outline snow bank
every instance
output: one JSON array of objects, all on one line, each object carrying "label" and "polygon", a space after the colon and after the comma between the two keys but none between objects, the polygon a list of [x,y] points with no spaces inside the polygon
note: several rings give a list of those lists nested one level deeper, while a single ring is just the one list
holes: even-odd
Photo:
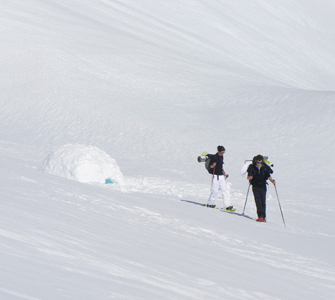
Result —
[{"label": "snow bank", "polygon": [[85,183],[105,183],[107,178],[114,183],[124,184],[123,176],[114,158],[112,158],[105,152],[93,146],[88,146],[77,144],[67,144],[57,150],[52,152],[45,160],[43,164],[43,171],[50,174],[59,176]]}]

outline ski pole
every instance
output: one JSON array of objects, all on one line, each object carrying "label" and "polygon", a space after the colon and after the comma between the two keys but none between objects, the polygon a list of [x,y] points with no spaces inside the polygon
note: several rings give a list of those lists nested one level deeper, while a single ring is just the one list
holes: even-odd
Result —
[{"label": "ski pole", "polygon": [[244,207],[242,214],[243,216],[244,214],[244,213],[246,206],[248,195],[251,183],[250,185],[250,182],[248,188],[245,202]]},{"label": "ski pole", "polygon": [[277,190],[275,183],[274,185],[278,201],[279,206],[281,213],[282,219],[285,227],[286,227],[285,220],[284,222],[284,218],[281,206],[279,199],[278,193]]}]

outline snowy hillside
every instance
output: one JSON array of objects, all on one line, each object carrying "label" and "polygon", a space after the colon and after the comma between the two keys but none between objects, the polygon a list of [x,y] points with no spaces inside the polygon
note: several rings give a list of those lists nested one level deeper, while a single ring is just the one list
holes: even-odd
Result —
[{"label": "snowy hillside", "polygon": [[[1,270],[0,299],[256,299],[332,299],[335,287],[335,258],[334,186],[335,114],[335,2],[330,0],[315,1],[283,0],[200,1],[60,0],[0,1],[0,83],[0,159],[1,163],[0,214]],[[248,197],[246,217],[241,216],[248,186],[247,180],[239,175],[244,161],[260,153],[268,156],[274,164],[274,174],[286,223],[284,228],[273,185],[268,188],[268,224],[258,224],[252,220],[256,216],[252,193]],[[226,146],[225,169],[230,175],[228,185],[232,203],[237,209],[237,214],[203,208],[198,204],[207,202],[211,178],[195,159],[203,151],[214,153],[218,144]],[[107,177],[119,183],[103,184]]]}]

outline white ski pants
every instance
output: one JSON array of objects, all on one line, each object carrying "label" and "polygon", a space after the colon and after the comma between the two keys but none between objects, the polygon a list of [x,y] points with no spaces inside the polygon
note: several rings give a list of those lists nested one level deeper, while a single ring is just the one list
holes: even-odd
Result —
[{"label": "white ski pants", "polygon": [[214,178],[211,174],[212,184],[211,193],[208,201],[208,205],[215,205],[215,200],[217,196],[219,189],[221,190],[223,201],[223,205],[224,203],[225,207],[231,206],[230,202],[229,197],[226,186],[226,180],[224,176],[222,175],[214,175]]}]

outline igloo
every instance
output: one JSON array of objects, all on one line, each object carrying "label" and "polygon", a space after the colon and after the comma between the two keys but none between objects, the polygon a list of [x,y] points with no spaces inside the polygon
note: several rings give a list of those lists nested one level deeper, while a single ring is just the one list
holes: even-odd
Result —
[{"label": "igloo", "polygon": [[123,184],[124,182],[123,176],[114,158],[110,157],[107,153],[94,146],[89,146],[77,144],[67,144],[49,154],[43,163],[43,171],[50,174],[74,180],[85,183],[106,183],[107,178],[109,183]]}]

